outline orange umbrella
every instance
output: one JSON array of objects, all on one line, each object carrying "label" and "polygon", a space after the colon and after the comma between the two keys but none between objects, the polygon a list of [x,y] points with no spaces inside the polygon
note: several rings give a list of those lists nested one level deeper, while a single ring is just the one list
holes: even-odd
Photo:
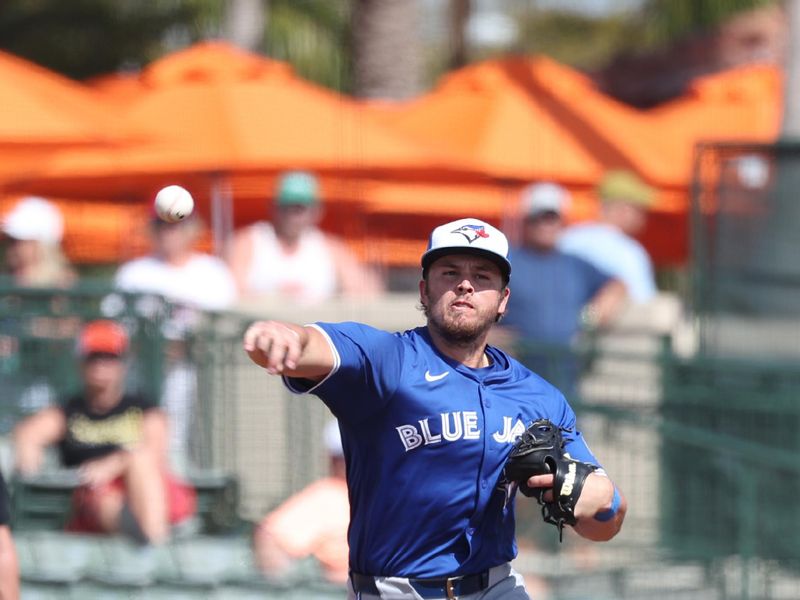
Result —
[{"label": "orange umbrella", "polygon": [[699,78],[690,85],[685,95],[648,112],[656,129],[664,134],[662,154],[675,166],[676,176],[681,182],[688,182],[691,177],[695,146],[701,142],[725,142],[770,143],[775,142],[779,136],[783,106],[783,75],[780,69],[772,65],[750,65]]},{"label": "orange umbrella", "polygon": [[[198,197],[200,210],[212,221],[221,246],[233,225],[243,223],[241,212],[263,218],[275,174],[288,169],[307,169],[323,176],[323,191],[353,187],[339,185],[339,179],[363,175],[416,177],[468,175],[443,154],[401,137],[375,120],[351,100],[298,78],[287,65],[219,43],[202,43],[153,63],[140,75],[141,97],[120,107],[121,119],[142,133],[140,142],[115,151],[70,151],[49,160],[35,178],[19,178],[10,190],[50,195],[148,201],[158,188],[171,182],[186,186]],[[237,183],[240,179],[265,178],[269,184],[255,188]],[[348,194],[327,196],[332,199],[361,198],[349,188]],[[336,220],[336,211],[328,210],[328,221]],[[243,195],[242,190],[256,191],[254,196]]]},{"label": "orange umbrella", "polygon": [[580,137],[580,131],[562,121],[550,105],[528,87],[531,76],[528,59],[509,59],[475,64],[448,75],[434,91],[408,104],[391,107],[375,104],[370,109],[376,116],[405,134],[458,157],[460,164],[498,179],[525,181],[540,179],[552,179],[575,184],[588,184],[596,180],[603,170],[599,159]]},{"label": "orange umbrella", "polygon": [[119,119],[81,85],[27,61],[0,51],[0,103],[3,107],[0,113],[0,182],[9,178],[33,177],[39,170],[45,159],[56,151],[68,147],[104,147],[125,141],[128,131],[120,125]]},{"label": "orange umbrella", "polygon": [[0,51],[0,97],[3,109],[0,113],[0,146],[50,146],[107,143],[119,141],[121,134],[119,122],[109,110],[81,85],[27,61]]},{"label": "orange umbrella", "polygon": [[[648,111],[637,111],[604,95],[585,76],[547,59],[539,59],[533,69],[541,90],[545,90],[556,101],[562,104],[568,117],[579,122],[586,133],[606,140],[613,146],[615,155],[610,155],[610,166],[631,168],[655,185],[665,188],[687,189],[691,180],[693,155],[697,143],[705,141],[774,141],[777,137],[782,107],[782,79],[777,68],[770,66],[747,66],[696,79],[680,98]],[[685,210],[685,205],[671,206],[657,202],[656,210]]]},{"label": "orange umbrella", "polygon": [[29,182],[28,189],[56,188],[73,180],[91,187],[93,178],[107,188],[120,181],[126,188],[131,178],[216,173],[262,173],[301,168],[321,172],[355,174],[367,172],[386,173],[423,173],[438,168],[448,172],[455,168],[446,156],[400,137],[376,122],[349,99],[297,78],[287,65],[236,49],[227,43],[202,43],[153,63],[140,75],[144,94],[121,113],[124,120],[147,136],[148,142],[116,152],[68,152],[47,164],[40,182]]}]

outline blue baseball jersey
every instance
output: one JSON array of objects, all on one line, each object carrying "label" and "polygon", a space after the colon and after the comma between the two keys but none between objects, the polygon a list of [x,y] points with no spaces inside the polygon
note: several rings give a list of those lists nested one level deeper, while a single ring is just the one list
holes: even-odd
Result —
[{"label": "blue baseball jersey", "polygon": [[327,377],[316,385],[304,379],[284,378],[287,387],[297,393],[311,392],[321,398],[339,420],[346,461],[351,513],[349,533],[350,567],[356,573],[375,576],[436,577],[475,573],[508,562],[516,556],[514,505],[515,486],[502,485],[502,470],[513,443],[532,421],[545,417],[569,430],[566,449],[572,457],[600,466],[575,428],[575,415],[558,390],[499,349],[489,346],[490,367],[471,369],[437,351],[425,327],[394,334],[359,323],[317,323],[333,349],[334,367]]}]

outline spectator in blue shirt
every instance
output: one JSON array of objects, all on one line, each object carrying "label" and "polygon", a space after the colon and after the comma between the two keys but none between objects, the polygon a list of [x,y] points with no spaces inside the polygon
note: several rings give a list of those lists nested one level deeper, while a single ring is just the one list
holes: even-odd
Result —
[{"label": "spectator in blue shirt", "polygon": [[514,287],[503,324],[513,333],[520,357],[527,366],[567,392],[574,386],[577,369],[572,353],[583,331],[608,325],[626,302],[626,289],[622,282],[583,259],[558,250],[557,243],[564,227],[563,215],[570,201],[568,190],[554,183],[544,182],[529,186],[523,190],[521,212],[524,218],[521,245],[511,251],[514,274]]},{"label": "spectator in blue shirt", "polygon": [[630,299],[633,303],[646,303],[654,297],[657,291],[651,258],[640,242],[634,237],[642,232],[647,220],[647,212],[654,198],[654,190],[631,171],[611,170],[604,176],[597,189],[597,194],[601,204],[601,215],[599,221],[576,224],[566,229],[559,242],[559,248],[565,252],[579,256],[624,282]]}]

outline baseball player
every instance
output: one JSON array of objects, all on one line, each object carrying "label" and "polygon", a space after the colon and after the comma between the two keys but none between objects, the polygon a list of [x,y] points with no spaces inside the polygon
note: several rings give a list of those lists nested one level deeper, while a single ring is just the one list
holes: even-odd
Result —
[{"label": "baseball player", "polygon": [[[509,566],[516,555],[514,508],[517,484],[505,481],[504,466],[514,444],[532,422],[546,418],[564,431],[565,450],[572,459],[592,466],[582,485],[559,485],[559,492],[581,488],[574,509],[573,529],[584,538],[601,541],[610,539],[620,530],[627,503],[600,467],[575,427],[575,415],[559,391],[499,349],[486,344],[489,331],[507,307],[511,269],[507,239],[500,230],[471,217],[436,227],[421,260],[420,298],[427,325],[401,333],[390,333],[359,323],[317,323],[305,326],[273,321],[255,322],[244,334],[244,349],[252,360],[272,374],[281,375],[290,391],[317,395],[340,421],[351,508],[348,599],[409,599],[511,600],[528,599],[521,576]],[[521,482],[543,494],[541,502],[554,502],[554,475],[544,473]]]}]

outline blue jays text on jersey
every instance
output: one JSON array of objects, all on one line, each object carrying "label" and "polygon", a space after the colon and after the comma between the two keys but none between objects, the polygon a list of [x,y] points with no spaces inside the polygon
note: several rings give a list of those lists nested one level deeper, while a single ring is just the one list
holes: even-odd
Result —
[{"label": "blue jays text on jersey", "polygon": [[575,428],[575,415],[558,390],[497,348],[486,348],[492,365],[474,370],[438,352],[425,327],[393,334],[358,323],[317,323],[317,327],[330,342],[334,357],[334,369],[318,384],[295,378],[284,378],[288,387],[297,393],[310,392],[320,397],[339,420],[346,460],[351,512],[349,538],[351,570],[366,575],[429,578],[476,573],[512,560],[516,556],[514,506],[498,483],[512,444],[530,422],[543,417],[574,432],[566,435],[568,453],[576,459],[600,466]]}]

